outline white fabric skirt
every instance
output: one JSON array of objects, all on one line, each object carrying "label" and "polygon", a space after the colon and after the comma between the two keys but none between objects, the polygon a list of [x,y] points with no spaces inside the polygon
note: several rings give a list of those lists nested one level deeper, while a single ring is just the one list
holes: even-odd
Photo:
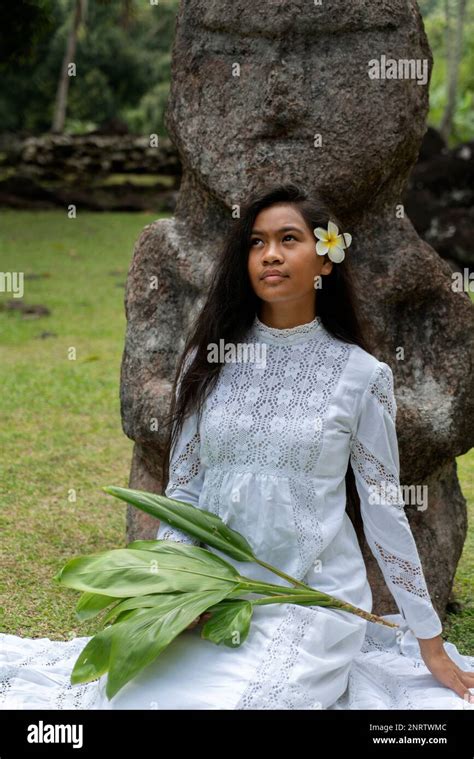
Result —
[{"label": "white fabric skirt", "polygon": [[[474,709],[474,706],[434,679],[421,658],[418,643],[399,614],[384,617],[402,626],[403,636],[396,636],[396,630],[362,620],[346,612],[310,607],[276,604],[256,607],[248,638],[241,646],[233,649],[201,639],[199,627],[184,632],[153,662],[109,701],[105,695],[106,675],[90,683],[71,685],[70,675],[77,657],[91,637],[80,637],[67,641],[55,641],[48,638],[27,638],[6,634],[0,635],[0,705],[2,709],[386,709]],[[474,657],[460,654],[452,643],[444,642],[447,653],[463,669],[474,673]]]}]

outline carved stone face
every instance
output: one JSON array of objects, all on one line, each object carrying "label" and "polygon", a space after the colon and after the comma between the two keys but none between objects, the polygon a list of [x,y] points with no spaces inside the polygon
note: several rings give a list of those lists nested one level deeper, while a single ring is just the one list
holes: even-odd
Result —
[{"label": "carved stone face", "polygon": [[293,181],[326,191],[339,207],[359,205],[372,198],[381,184],[391,177],[396,197],[397,178],[405,177],[416,157],[425,128],[429,81],[423,85],[413,78],[370,79],[368,63],[376,58],[426,60],[425,69],[430,73],[432,60],[415,0],[393,0],[383,4],[365,0],[332,0],[320,6],[306,0],[282,1],[188,0],[181,6],[173,55],[174,77],[166,124],[173,135],[185,164],[227,204],[238,202],[255,189],[272,182]]}]

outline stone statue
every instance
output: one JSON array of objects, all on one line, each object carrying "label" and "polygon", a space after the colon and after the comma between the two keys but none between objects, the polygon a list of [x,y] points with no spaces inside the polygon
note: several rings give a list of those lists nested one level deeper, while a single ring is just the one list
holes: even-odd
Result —
[{"label": "stone statue", "polygon": [[[401,466],[400,481],[429,494],[427,505],[407,508],[433,602],[443,616],[467,531],[466,504],[457,479],[455,458],[474,445],[474,394],[472,364],[474,353],[474,315],[469,295],[452,290],[450,266],[417,235],[399,200],[425,133],[432,59],[416,0],[391,0],[390,4],[365,0],[320,2],[273,0],[188,0],[179,8],[173,52],[172,85],[165,124],[182,161],[183,178],[174,217],[146,226],[136,244],[126,289],[127,333],[121,373],[121,403],[123,430],[135,443],[129,486],[161,494],[161,458],[164,442],[159,423],[169,405],[171,384],[178,355],[184,347],[184,336],[202,304],[207,275],[235,210],[252,193],[274,183],[292,182],[322,192],[358,245],[352,261],[357,269],[360,304],[373,354],[393,367],[398,407],[397,425]],[[396,611],[373,556],[365,554],[376,614]],[[155,538],[158,521],[133,507],[128,507],[127,540]]]}]

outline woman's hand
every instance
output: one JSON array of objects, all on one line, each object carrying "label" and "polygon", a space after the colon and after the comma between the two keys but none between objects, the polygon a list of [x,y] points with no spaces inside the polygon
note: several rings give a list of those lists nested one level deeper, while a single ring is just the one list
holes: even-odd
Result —
[{"label": "woman's hand", "polygon": [[192,629],[198,624],[202,621],[203,622],[207,621],[207,619],[213,615],[209,612],[200,615],[191,622],[185,629]]},{"label": "woman's hand", "polygon": [[442,636],[438,635],[430,639],[417,639],[419,644],[421,655],[427,667],[437,680],[447,687],[455,691],[458,695],[469,703],[474,703],[474,694],[469,693],[469,688],[474,688],[474,674],[461,669],[457,666],[444,649]]}]

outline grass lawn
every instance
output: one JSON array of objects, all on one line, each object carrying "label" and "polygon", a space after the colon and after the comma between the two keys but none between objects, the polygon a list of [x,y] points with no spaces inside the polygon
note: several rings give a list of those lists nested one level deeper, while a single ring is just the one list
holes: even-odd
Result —
[{"label": "grass lawn", "polygon": [[[24,302],[48,306],[52,315],[26,319],[18,312],[0,311],[0,368],[3,409],[0,437],[3,458],[1,479],[2,581],[3,631],[24,636],[60,639],[93,634],[98,630],[97,620],[78,624],[74,611],[80,593],[54,583],[53,576],[71,557],[125,545],[125,504],[100,491],[107,484],[127,486],[133,444],[121,430],[119,399],[119,377],[125,330],[123,290],[134,243],[143,227],[157,217],[150,214],[82,213],[73,221],[60,211],[2,211],[0,230],[1,270],[45,276],[25,280]],[[474,612],[472,593],[474,574],[474,449],[457,460],[462,489],[469,503],[470,529],[456,577],[454,597],[462,606],[461,613],[449,615],[443,634],[464,653],[474,654]],[[11,293],[0,293],[0,306],[12,298]],[[76,360],[69,359],[71,348],[76,351]],[[46,330],[56,336],[40,338]]]},{"label": "grass lawn", "polygon": [[[152,214],[82,213],[74,221],[61,212],[1,211],[0,236],[2,271],[25,271],[24,299],[27,304],[44,304],[52,315],[26,319],[19,313],[0,311],[0,365],[3,407],[1,431],[2,464],[1,525],[4,553],[2,564],[3,630],[28,637],[51,637],[57,639],[94,634],[98,621],[79,623],[73,610],[80,594],[53,581],[53,576],[71,557],[125,545],[126,504],[100,491],[108,483],[127,487],[133,445],[120,428],[119,376],[124,340],[124,286],[135,240],[144,226],[157,218]],[[11,293],[0,293],[0,305],[11,299]],[[38,338],[43,331],[54,332],[56,337]],[[31,273],[49,275],[38,279],[25,279]],[[69,359],[71,348],[76,350],[76,360]]]},{"label": "grass lawn", "polygon": [[460,613],[448,614],[444,627],[443,637],[458,645],[460,653],[474,655],[474,501],[474,448],[469,452],[457,458],[458,477],[461,484],[461,488],[468,504],[468,531],[461,558],[457,568],[452,594],[453,599],[461,605]]}]

